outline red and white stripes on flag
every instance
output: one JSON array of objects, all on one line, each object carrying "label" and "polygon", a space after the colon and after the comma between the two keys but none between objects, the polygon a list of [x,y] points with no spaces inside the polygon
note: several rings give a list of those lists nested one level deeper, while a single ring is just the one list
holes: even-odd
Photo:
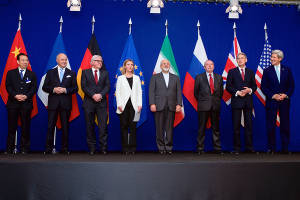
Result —
[{"label": "red and white stripes on flag", "polygon": [[[262,91],[261,90],[261,82],[263,74],[263,70],[271,65],[271,61],[270,61],[272,49],[271,50],[271,45],[268,40],[268,37],[266,29],[266,24],[265,27],[265,42],[264,46],[263,51],[260,58],[259,65],[258,65],[255,77],[256,82],[257,86],[257,89],[255,93],[258,98],[265,107],[266,102],[266,98]],[[276,124],[279,128],[280,125],[280,122],[279,113],[278,111],[276,120]]]}]

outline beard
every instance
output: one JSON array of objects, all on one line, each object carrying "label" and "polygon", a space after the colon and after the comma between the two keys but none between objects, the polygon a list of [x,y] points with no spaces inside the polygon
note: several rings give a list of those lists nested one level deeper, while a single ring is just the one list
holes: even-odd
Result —
[{"label": "beard", "polygon": [[168,71],[169,73],[170,68],[168,68],[162,67],[162,71],[167,73]]}]

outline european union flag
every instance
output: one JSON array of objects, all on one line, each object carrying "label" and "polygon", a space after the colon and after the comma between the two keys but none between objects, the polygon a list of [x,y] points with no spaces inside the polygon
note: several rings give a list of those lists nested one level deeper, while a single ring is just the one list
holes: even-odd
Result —
[{"label": "european union flag", "polygon": [[[145,88],[145,83],[144,76],[140,63],[138,55],[136,51],[136,50],[133,39],[131,34],[129,34],[126,44],[121,57],[120,62],[118,66],[118,69],[115,76],[115,83],[117,80],[118,76],[122,75],[121,70],[124,61],[129,58],[133,60],[135,65],[134,68],[134,73],[140,77],[142,89],[142,109],[140,117],[140,119],[137,124],[137,128],[138,127],[144,123],[147,119],[146,105]],[[115,110],[117,107],[116,103],[116,99],[114,96],[114,104]],[[116,84],[115,87],[116,89]]]}]

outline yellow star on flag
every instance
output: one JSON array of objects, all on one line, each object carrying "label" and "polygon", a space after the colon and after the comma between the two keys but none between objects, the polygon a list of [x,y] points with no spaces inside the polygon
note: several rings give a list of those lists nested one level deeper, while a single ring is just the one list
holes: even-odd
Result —
[{"label": "yellow star on flag", "polygon": [[14,54],[15,59],[19,53],[20,55],[20,52],[21,48],[19,48],[15,47],[15,50],[12,52],[10,53]]},{"label": "yellow star on flag", "polygon": [[139,77],[143,76],[143,74],[141,70],[139,74],[141,76]]},{"label": "yellow star on flag", "polygon": [[144,85],[144,81],[142,81],[141,84]]},{"label": "yellow star on flag", "polygon": [[138,67],[137,66],[136,64],[134,67],[136,71]]},{"label": "yellow star on flag", "polygon": [[122,72],[123,68],[124,67],[120,67],[120,72]]}]

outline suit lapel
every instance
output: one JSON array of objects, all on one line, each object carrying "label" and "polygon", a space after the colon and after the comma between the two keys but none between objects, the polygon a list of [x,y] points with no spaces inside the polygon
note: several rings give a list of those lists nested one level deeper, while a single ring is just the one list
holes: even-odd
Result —
[{"label": "suit lapel", "polygon": [[[123,81],[123,82],[128,91],[131,91],[131,89],[128,81],[126,76],[124,74]],[[134,79],[133,77],[133,81],[134,83]]]},{"label": "suit lapel", "polygon": [[[95,78],[93,74],[93,68],[91,68],[88,70],[88,74],[87,75],[89,79],[93,81],[93,82],[96,86]],[[98,82],[99,84],[99,80],[100,80],[98,77]]]},{"label": "suit lapel", "polygon": [[[275,66],[272,65],[271,68],[272,75],[275,80],[276,78],[276,83],[278,83],[278,86],[280,84],[278,79],[277,74],[275,70]],[[280,80],[282,76],[281,75],[280,73]],[[281,72],[282,70],[282,65],[281,67]]]},{"label": "suit lapel", "polygon": [[219,85],[219,79],[218,81],[217,77],[215,73],[213,73],[214,75],[214,79],[213,77],[214,83],[214,91],[215,93],[216,89],[218,89],[217,85]]},{"label": "suit lapel", "polygon": [[204,82],[206,82],[204,84],[208,87],[206,87],[209,92],[210,93],[211,93],[210,88],[209,81],[207,77],[206,72],[202,74],[203,78],[202,76]]},{"label": "suit lapel", "polygon": [[[166,83],[163,75],[161,71],[159,77],[163,83],[163,84],[165,88],[168,89],[168,87],[166,86]],[[169,74],[169,84],[170,84],[170,74]],[[169,86],[169,85],[168,85]]]}]

